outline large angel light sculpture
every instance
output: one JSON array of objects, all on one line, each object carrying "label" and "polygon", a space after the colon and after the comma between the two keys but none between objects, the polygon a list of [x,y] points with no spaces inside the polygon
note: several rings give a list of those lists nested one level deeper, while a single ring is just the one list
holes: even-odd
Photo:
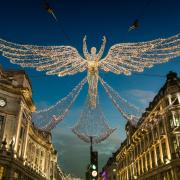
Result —
[{"label": "large angel light sculpture", "polygon": [[72,75],[87,70],[87,78],[89,86],[89,90],[88,90],[91,107],[96,107],[96,102],[99,71],[101,69],[107,72],[112,72],[116,74],[120,74],[131,75],[132,72],[142,72],[145,67],[152,67],[154,64],[167,62],[169,60],[175,57],[180,56],[180,34],[167,38],[163,39],[158,39],[151,41],[144,42],[126,43],[122,43],[113,45],[110,49],[106,56],[102,60],[102,56],[104,52],[106,42],[106,38],[103,36],[103,42],[100,49],[98,53],[96,52],[96,48],[92,47],[90,53],[88,52],[86,42],[86,36],[84,37],[83,42],[83,50],[84,58],[78,53],[77,49],[71,46],[45,46],[27,45],[23,45],[17,44],[0,39],[0,51],[2,51],[2,55],[7,58],[13,63],[18,64],[23,67],[33,67],[40,71],[46,71],[46,75],[56,75],[61,76]]}]

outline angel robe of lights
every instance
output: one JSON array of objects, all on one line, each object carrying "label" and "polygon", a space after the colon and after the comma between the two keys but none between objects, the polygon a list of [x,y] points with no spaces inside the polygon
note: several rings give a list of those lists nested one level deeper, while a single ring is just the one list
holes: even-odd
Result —
[{"label": "angel robe of lights", "polygon": [[83,41],[83,48],[84,58],[80,56],[76,48],[69,46],[46,46],[26,45],[22,45],[13,43],[0,39],[0,51],[2,51],[2,55],[9,59],[10,59],[11,63],[19,64],[23,67],[33,67],[40,71],[47,71],[46,74],[49,75],[60,75],[58,76],[72,75],[87,70],[87,78],[89,86],[89,90],[88,91],[90,99],[91,107],[95,107],[96,103],[98,80],[98,73],[100,68],[107,72],[112,72],[116,74],[120,74],[131,75],[131,72],[142,72],[145,67],[152,67],[154,64],[167,62],[169,60],[175,57],[180,56],[180,34],[167,38],[163,39],[158,39],[151,41],[144,42],[126,43],[122,43],[113,45],[110,49],[108,53],[105,58],[101,59],[103,54],[106,42],[106,37],[103,38],[103,42],[100,49],[97,54],[95,46],[91,48],[91,53],[88,52],[86,42],[86,35]]}]

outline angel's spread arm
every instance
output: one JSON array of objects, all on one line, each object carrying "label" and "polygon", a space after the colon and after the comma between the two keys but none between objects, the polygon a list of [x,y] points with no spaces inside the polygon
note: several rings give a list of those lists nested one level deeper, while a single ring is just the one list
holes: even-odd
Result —
[{"label": "angel's spread arm", "polygon": [[88,59],[89,55],[89,53],[87,47],[86,41],[87,37],[85,36],[83,39],[83,53],[85,58]]},{"label": "angel's spread arm", "polygon": [[102,56],[103,55],[106,43],[106,37],[104,35],[103,40],[103,42],[100,49],[99,54],[98,52],[97,56],[99,60]]}]

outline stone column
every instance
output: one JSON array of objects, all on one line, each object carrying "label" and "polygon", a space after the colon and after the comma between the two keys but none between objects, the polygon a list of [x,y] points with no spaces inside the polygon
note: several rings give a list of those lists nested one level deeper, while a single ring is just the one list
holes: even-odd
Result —
[{"label": "stone column", "polygon": [[17,129],[15,139],[15,144],[14,149],[16,153],[18,148],[19,137],[21,126],[22,119],[23,109],[22,102],[20,102],[20,108],[17,120]]},{"label": "stone column", "polygon": [[[158,166],[157,159],[156,146],[155,144],[153,147],[154,151],[154,156],[155,164],[156,168]],[[158,144],[158,146],[159,146],[159,145]]]},{"label": "stone column", "polygon": [[151,153],[151,149],[149,149],[149,153],[148,151],[149,155],[150,167],[151,170],[152,168],[152,160]]},{"label": "stone column", "polygon": [[167,156],[170,161],[171,157],[170,148],[169,137],[170,139],[168,132],[169,127],[168,129],[169,126],[168,125],[167,118],[163,117],[163,122],[165,129],[165,133],[166,137],[165,140],[167,151]]},{"label": "stone column", "polygon": [[171,96],[170,94],[168,95],[167,96],[169,102],[169,105],[173,104],[172,103]]},{"label": "stone column", "polygon": [[147,150],[145,153],[145,171],[147,172],[148,171],[147,162]]},{"label": "stone column", "polygon": [[162,164],[164,162],[163,157],[162,144],[161,140],[158,141],[160,141],[159,145],[160,151],[160,157]]},{"label": "stone column", "polygon": [[26,154],[28,141],[29,128],[30,124],[29,120],[27,120],[27,125],[25,137],[24,139],[25,139],[24,147],[23,158],[24,159],[26,159],[27,155],[26,156],[27,152]]}]

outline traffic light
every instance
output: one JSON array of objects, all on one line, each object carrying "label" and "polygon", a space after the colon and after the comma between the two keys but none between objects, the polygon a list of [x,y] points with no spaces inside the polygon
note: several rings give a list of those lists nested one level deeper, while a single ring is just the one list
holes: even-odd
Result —
[{"label": "traffic light", "polygon": [[91,180],[97,180],[98,178],[98,152],[96,151],[92,151],[91,154],[91,159],[90,170],[90,174]]}]

